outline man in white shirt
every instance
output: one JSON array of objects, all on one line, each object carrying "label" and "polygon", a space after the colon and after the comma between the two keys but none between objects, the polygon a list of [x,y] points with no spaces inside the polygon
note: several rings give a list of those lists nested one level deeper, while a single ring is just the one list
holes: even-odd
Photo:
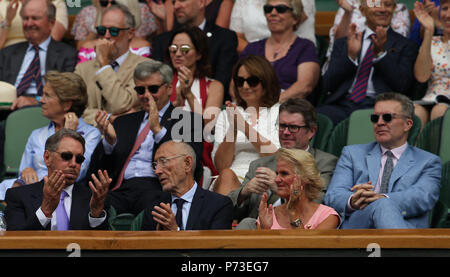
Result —
[{"label": "man in white shirt", "polygon": [[106,171],[98,171],[98,177],[92,174],[92,180],[89,184],[90,190],[86,184],[75,183],[80,171],[81,165],[84,160],[85,142],[83,137],[73,130],[67,129],[61,129],[47,139],[45,147],[44,160],[48,169],[48,174],[40,182],[7,190],[5,199],[7,203],[5,213],[8,230],[74,230],[107,229],[108,225],[104,204],[111,180]]}]

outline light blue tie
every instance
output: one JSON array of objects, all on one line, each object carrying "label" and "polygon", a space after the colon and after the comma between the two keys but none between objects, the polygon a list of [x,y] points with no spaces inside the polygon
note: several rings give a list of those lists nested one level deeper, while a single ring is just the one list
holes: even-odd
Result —
[{"label": "light blue tie", "polygon": [[69,222],[68,215],[67,215],[65,207],[64,202],[65,197],[68,196],[67,192],[63,190],[62,191],[61,193],[59,205],[57,206],[56,213],[57,226],[57,230],[68,230],[69,228]]}]

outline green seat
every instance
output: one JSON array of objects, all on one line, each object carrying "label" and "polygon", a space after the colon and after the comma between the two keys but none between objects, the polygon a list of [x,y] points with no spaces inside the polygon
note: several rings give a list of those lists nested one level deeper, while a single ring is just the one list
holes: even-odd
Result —
[{"label": "green seat", "polygon": [[332,132],[334,125],[330,118],[329,118],[325,115],[321,114],[317,114],[317,122],[318,128],[316,133],[312,140],[311,139],[310,145],[311,147],[324,151],[326,151],[326,147],[330,136]]},{"label": "green seat", "polygon": [[143,219],[144,215],[144,211],[143,211],[137,215],[133,221],[132,221],[130,230],[133,231],[140,231],[141,229]]},{"label": "green seat", "polygon": [[[347,145],[359,144],[363,144],[375,141],[373,133],[373,125],[370,121],[370,116],[373,112],[373,109],[361,109],[353,112],[350,117],[337,124],[330,137],[326,151],[338,157],[341,155],[342,148]],[[420,118],[414,115],[413,120],[413,125],[408,135],[408,142],[410,145],[414,145],[420,132],[421,124]]]},{"label": "green seat", "polygon": [[130,213],[126,213],[118,214],[117,213],[114,207],[111,206],[109,210],[109,219],[108,217],[110,229],[114,231],[127,231],[131,230],[131,226],[133,221],[134,221],[135,217],[134,215]]},{"label": "green seat", "polygon": [[28,107],[17,110],[8,115],[5,126],[4,158],[4,165],[5,175],[11,175],[16,176],[19,172],[20,161],[28,139],[32,131],[43,126],[48,125],[50,121],[42,115],[41,107],[34,106],[32,107]]}]

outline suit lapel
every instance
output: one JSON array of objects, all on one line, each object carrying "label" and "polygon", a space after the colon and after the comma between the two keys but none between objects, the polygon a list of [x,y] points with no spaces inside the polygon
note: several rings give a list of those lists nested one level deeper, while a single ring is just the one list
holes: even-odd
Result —
[{"label": "suit lapel", "polygon": [[379,144],[375,143],[374,146],[371,151],[370,150],[366,156],[367,169],[368,167],[369,171],[369,180],[372,181],[372,185],[375,186],[378,180],[378,178],[381,166],[381,150]]},{"label": "suit lapel", "polygon": [[24,43],[19,44],[16,50],[12,53],[10,61],[11,61],[10,68],[8,69],[11,73],[10,72],[10,76],[12,76],[11,80],[10,80],[12,84],[14,84],[17,78],[24,59],[28,46],[28,42],[24,42]]},{"label": "suit lapel", "polygon": [[52,39],[51,40],[48,47],[46,58],[46,72],[50,71],[49,70],[49,69],[58,68],[57,65],[58,61],[60,60],[59,58],[59,54],[61,50],[60,48],[54,46],[56,42]]},{"label": "suit lapel", "polygon": [[90,194],[85,192],[88,190],[83,189],[81,184],[76,183],[73,187],[72,194],[72,202],[70,212],[69,226],[69,230],[85,229],[88,226],[84,226],[87,221],[87,215],[89,208]]},{"label": "suit lapel", "polygon": [[204,198],[204,192],[198,184],[197,188],[192,201],[186,226],[186,230],[193,230],[193,228],[200,215],[203,204]]},{"label": "suit lapel", "polygon": [[411,146],[408,146],[400,158],[393,170],[392,173],[389,183],[388,192],[391,192],[393,188],[394,183],[401,177],[405,175],[408,171],[414,164],[414,159],[412,155]]}]

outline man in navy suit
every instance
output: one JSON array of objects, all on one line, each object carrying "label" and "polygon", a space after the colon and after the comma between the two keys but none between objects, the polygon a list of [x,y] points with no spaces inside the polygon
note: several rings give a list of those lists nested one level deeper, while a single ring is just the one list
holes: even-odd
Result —
[{"label": "man in navy suit", "polygon": [[405,96],[397,93],[387,93],[377,96],[373,114],[370,119],[373,124],[373,131],[376,142],[366,144],[352,145],[344,147],[325,196],[325,204],[334,208],[341,215],[342,229],[358,229],[375,228],[379,229],[404,228],[427,228],[429,212],[433,209],[439,197],[441,174],[441,162],[438,156],[409,145],[407,141],[408,134],[413,124],[414,106],[411,100]]},{"label": "man in navy suit", "polygon": [[[206,21],[205,16],[206,0],[184,0],[182,1],[174,0],[174,8],[175,16],[179,24],[184,26],[193,27],[197,26],[205,32],[208,39],[210,50],[210,63],[212,71],[212,77],[222,83],[227,92],[231,78],[232,68],[238,59],[237,48],[237,37],[235,32],[218,26],[214,22]],[[155,37],[152,41],[152,58],[157,60],[164,61],[168,52],[169,41],[172,36],[172,30]],[[224,100],[230,100],[230,96],[226,92]]]},{"label": "man in navy suit", "polygon": [[330,117],[335,124],[347,118],[354,110],[373,107],[376,95],[384,92],[393,91],[408,95],[408,91],[413,82],[413,69],[418,50],[416,44],[397,33],[389,27],[396,5],[395,0],[363,0],[360,7],[361,12],[365,16],[367,26],[363,32],[357,33],[355,24],[350,24],[348,36],[340,39],[335,42],[331,56],[329,67],[323,77],[323,85],[327,94],[323,105],[318,107],[316,111]]},{"label": "man in navy suit", "polygon": [[92,177],[93,181],[89,183],[90,190],[85,184],[75,183],[80,171],[81,165],[84,160],[85,144],[84,138],[75,131],[68,129],[61,129],[47,139],[45,147],[44,160],[48,169],[48,175],[39,182],[32,184],[9,189],[5,198],[7,204],[5,212],[8,230],[79,230],[104,229],[108,228],[107,216],[104,205],[109,185],[111,181],[106,171],[98,171],[98,179],[94,174]]},{"label": "man in navy suit", "polygon": [[181,142],[168,141],[159,147],[155,155],[155,160],[152,165],[159,180],[162,186],[163,192],[159,200],[153,205],[149,206],[145,209],[142,230],[171,230],[173,231],[186,230],[232,229],[232,213],[233,209],[231,199],[225,196],[203,189],[195,181],[193,177],[196,160],[196,154],[188,144]]},{"label": "man in navy suit", "polygon": [[[40,75],[44,76],[47,71],[56,70],[62,72],[73,72],[77,61],[77,52],[75,48],[62,42],[55,41],[51,37],[51,31],[55,23],[56,9],[54,5],[50,1],[42,0],[25,0],[20,13],[24,35],[27,41],[15,44],[5,48],[0,51],[0,80],[7,82],[19,87],[23,78],[26,74],[28,68],[32,63],[36,53],[35,47],[39,47]],[[26,87],[21,95],[16,99],[11,108],[16,109],[32,105],[38,105],[43,89],[39,89],[36,81],[32,81],[30,85]]]}]

